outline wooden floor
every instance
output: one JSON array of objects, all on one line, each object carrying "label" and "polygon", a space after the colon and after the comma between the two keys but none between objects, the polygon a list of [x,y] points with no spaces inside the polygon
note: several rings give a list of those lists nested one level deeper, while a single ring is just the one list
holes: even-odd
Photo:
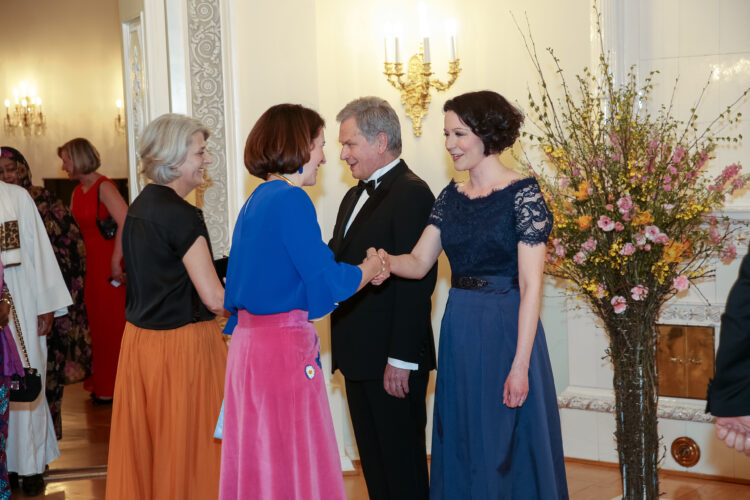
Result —
[{"label": "wooden floor", "polygon": [[[112,407],[93,406],[80,385],[66,387],[63,409],[63,438],[60,442],[62,456],[52,464],[47,480],[46,494],[33,498],[55,500],[84,500],[103,499],[106,479],[104,475],[107,452],[108,431]],[[566,461],[566,467],[571,500],[609,500],[621,494],[618,471],[615,467],[579,463],[574,461]],[[731,500],[750,499],[750,486],[717,481],[677,476],[664,472],[661,476],[661,489],[668,500]],[[348,500],[367,500],[368,496],[363,478],[360,472],[346,474],[344,479]],[[70,479],[71,474],[78,476],[82,473],[100,476],[87,479]],[[20,491],[13,494],[13,500],[26,498]]]}]

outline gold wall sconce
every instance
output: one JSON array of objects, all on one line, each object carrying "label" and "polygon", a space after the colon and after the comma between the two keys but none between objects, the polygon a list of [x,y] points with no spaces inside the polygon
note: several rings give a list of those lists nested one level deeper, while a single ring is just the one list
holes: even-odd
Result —
[{"label": "gold wall sconce", "polygon": [[124,135],[126,128],[126,120],[123,115],[122,110],[123,105],[122,100],[117,99],[115,103],[117,110],[117,114],[114,120],[114,126],[115,130],[118,135]]},{"label": "gold wall sconce", "polygon": [[13,104],[9,99],[5,99],[4,103],[5,107],[4,128],[7,135],[14,135],[18,131],[27,137],[33,135],[42,135],[46,128],[46,117],[43,112],[42,107],[42,100],[36,93],[35,88],[28,88],[24,82],[20,82],[20,91],[16,88],[13,89]]},{"label": "gold wall sconce", "polygon": [[418,138],[422,132],[421,124],[422,118],[427,114],[431,97],[431,88],[440,91],[446,91],[453,85],[461,71],[460,62],[456,55],[455,35],[450,35],[450,57],[447,83],[432,77],[429,37],[424,37],[416,54],[410,57],[405,74],[403,64],[400,59],[399,46],[399,37],[394,38],[394,61],[389,60],[387,36],[385,42],[385,75],[389,83],[401,93],[401,101],[405,107],[406,115],[410,117],[413,123],[413,132]]}]

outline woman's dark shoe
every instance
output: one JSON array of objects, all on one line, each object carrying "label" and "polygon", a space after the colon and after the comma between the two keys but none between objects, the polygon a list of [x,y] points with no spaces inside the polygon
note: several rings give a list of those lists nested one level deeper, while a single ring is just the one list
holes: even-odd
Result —
[{"label": "woman's dark shoe", "polygon": [[23,476],[22,479],[22,490],[25,496],[35,496],[39,495],[44,492],[45,488],[44,480],[42,474],[35,474],[37,475]]},{"label": "woman's dark shoe", "polygon": [[12,491],[18,490],[20,486],[19,478],[18,473],[14,472],[10,472],[9,475],[9,484]]}]

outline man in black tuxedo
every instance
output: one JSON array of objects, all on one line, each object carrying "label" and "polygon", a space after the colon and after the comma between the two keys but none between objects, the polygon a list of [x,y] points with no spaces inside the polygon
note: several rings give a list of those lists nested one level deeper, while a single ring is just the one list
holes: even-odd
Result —
[{"label": "man in black tuxedo", "polygon": [[[393,276],[380,287],[369,287],[341,304],[332,314],[332,341],[333,369],[340,369],[345,378],[349,409],[370,498],[374,500],[416,500],[429,498],[429,488],[425,442],[426,412],[425,400],[429,371],[435,368],[435,351],[431,323],[431,296],[436,282],[437,265],[421,280],[408,280]],[[339,262],[360,264],[369,247],[385,249],[390,254],[408,253],[414,247],[426,225],[434,198],[427,184],[413,173],[399,157],[401,153],[401,135],[398,117],[387,101],[374,97],[364,97],[351,102],[336,116],[340,125],[339,140],[342,146],[341,159],[346,162],[359,184],[348,191],[340,206],[330,246]]]},{"label": "man in black tuxedo", "polygon": [[716,426],[717,435],[729,446],[750,456],[750,252],[742,260],[738,278],[729,293],[724,313],[721,319],[720,342],[716,359],[715,376],[709,386],[707,400],[707,410],[717,417]]}]

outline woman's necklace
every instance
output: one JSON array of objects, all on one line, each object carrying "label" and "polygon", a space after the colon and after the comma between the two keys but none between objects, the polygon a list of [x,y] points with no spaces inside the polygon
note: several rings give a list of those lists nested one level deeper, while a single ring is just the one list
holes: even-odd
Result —
[{"label": "woman's necklace", "polygon": [[276,178],[285,182],[289,185],[295,187],[296,187],[296,184],[295,184],[285,176],[279,174],[273,173],[269,175],[275,177],[277,177]]}]

